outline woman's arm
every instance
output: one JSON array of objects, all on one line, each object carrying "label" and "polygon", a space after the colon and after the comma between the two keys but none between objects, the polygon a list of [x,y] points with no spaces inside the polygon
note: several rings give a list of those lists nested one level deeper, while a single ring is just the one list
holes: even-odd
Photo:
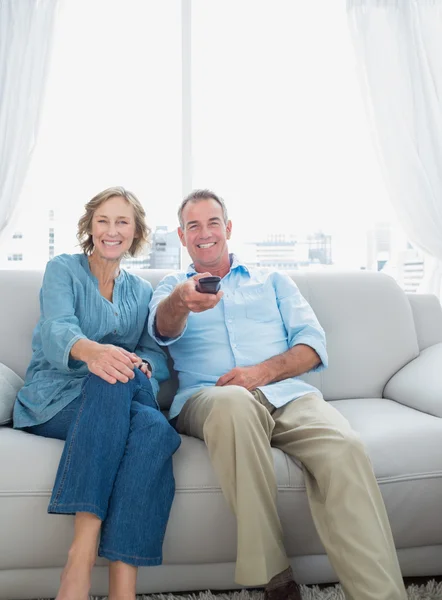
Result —
[{"label": "woman's arm", "polygon": [[72,275],[67,265],[60,259],[56,257],[47,264],[40,295],[41,318],[40,327],[42,346],[45,357],[51,365],[62,371],[72,371],[70,359],[79,360],[85,362],[91,372],[101,377],[110,383],[118,381],[126,382],[133,377],[133,355],[125,350],[112,345],[105,345],[89,340],[81,329],[78,317],[75,311],[75,300]]},{"label": "woman's arm", "polygon": [[138,360],[136,355],[122,348],[109,344],[102,344],[86,339],[81,339],[72,346],[71,353],[72,358],[85,362],[87,364],[89,371],[93,373],[112,384],[118,381],[125,383],[134,377],[133,370]]},{"label": "woman's arm", "polygon": [[47,264],[40,295],[40,307],[41,311],[40,328],[42,346],[45,357],[51,365],[60,370],[67,371],[71,370],[69,363],[71,350],[74,344],[80,340],[88,340],[81,329],[79,321],[75,311],[75,302],[72,277],[67,265],[56,257]]}]

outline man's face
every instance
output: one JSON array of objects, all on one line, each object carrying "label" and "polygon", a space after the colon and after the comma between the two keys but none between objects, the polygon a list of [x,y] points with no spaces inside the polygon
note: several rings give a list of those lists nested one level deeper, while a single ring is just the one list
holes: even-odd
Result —
[{"label": "man's face", "polygon": [[230,219],[225,225],[222,208],[218,202],[212,199],[205,199],[194,202],[190,201],[185,206],[182,214],[183,228],[179,227],[178,232],[181,242],[187,249],[194,263],[196,270],[200,272],[207,271],[211,272],[211,269],[219,267],[224,261],[228,260],[228,252],[227,241],[230,237],[232,225]]}]

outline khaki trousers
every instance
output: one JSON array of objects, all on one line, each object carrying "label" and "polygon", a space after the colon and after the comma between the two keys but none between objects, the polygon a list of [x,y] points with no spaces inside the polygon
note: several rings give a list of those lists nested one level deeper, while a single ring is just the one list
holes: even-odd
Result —
[{"label": "khaki trousers", "polygon": [[237,557],[235,578],[237,583],[252,586],[265,584],[276,574],[287,568],[289,564],[283,544],[283,534],[276,506],[276,483],[271,446],[277,447],[303,464],[308,497],[314,522],[329,559],[339,578],[348,600],[406,600],[406,594],[385,507],[368,456],[358,436],[339,412],[317,395],[308,394],[278,409],[272,406],[260,390],[250,392],[239,386],[205,387],[192,396],[183,407],[177,422],[177,431],[205,441],[214,468],[227,501],[237,518]]}]

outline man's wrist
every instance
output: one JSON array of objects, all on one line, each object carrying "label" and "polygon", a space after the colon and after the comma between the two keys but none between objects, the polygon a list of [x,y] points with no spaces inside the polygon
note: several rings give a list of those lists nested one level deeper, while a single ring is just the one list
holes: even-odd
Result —
[{"label": "man's wrist", "polygon": [[171,296],[175,305],[175,309],[180,313],[184,314],[189,313],[189,311],[184,300],[183,299],[182,295],[182,291],[184,283],[180,283],[175,289]]},{"label": "man's wrist", "polygon": [[266,385],[272,382],[273,378],[273,373],[271,368],[269,364],[265,364],[267,363],[265,362],[258,365],[257,365],[259,376],[260,381],[259,385]]},{"label": "man's wrist", "polygon": [[168,297],[162,300],[158,305],[155,317],[155,331],[158,337],[164,339],[177,337],[183,330],[185,326],[187,318],[190,312],[182,298],[181,289],[182,284],[178,284]]}]

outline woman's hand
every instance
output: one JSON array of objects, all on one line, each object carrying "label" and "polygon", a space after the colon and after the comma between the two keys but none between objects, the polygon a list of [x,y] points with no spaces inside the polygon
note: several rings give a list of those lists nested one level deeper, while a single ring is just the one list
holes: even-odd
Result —
[{"label": "woman's hand", "polygon": [[150,379],[152,375],[152,372],[150,368],[150,365],[145,363],[141,358],[137,357],[137,361],[133,364],[138,368]]},{"label": "woman's hand", "polygon": [[100,377],[109,383],[114,384],[118,381],[125,383],[134,378],[134,368],[140,359],[134,354],[122,348],[109,344],[100,344],[90,340],[82,339],[73,345],[71,352],[72,358],[84,361],[87,365],[90,372]]}]

